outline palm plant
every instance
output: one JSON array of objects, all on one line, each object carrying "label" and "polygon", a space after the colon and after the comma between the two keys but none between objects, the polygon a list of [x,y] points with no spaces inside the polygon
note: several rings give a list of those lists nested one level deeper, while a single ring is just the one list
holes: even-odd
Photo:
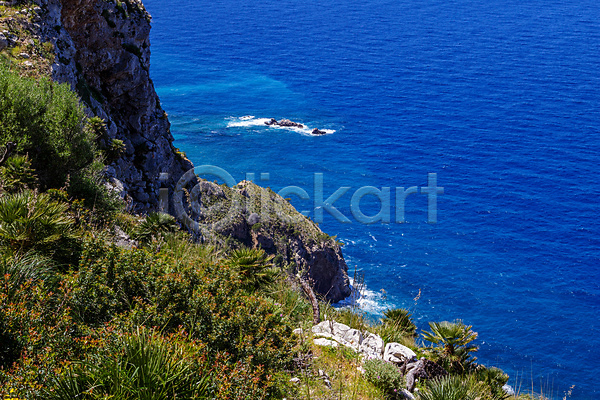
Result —
[{"label": "palm plant", "polygon": [[161,238],[164,234],[177,231],[179,228],[175,218],[168,214],[159,212],[157,213],[150,213],[139,227],[135,236],[139,240],[146,243]]},{"label": "palm plant", "polygon": [[388,336],[385,342],[394,341],[398,337],[415,337],[417,328],[411,319],[412,315],[408,310],[400,308],[396,309],[389,309],[384,312],[384,316],[381,321],[382,323],[382,330],[385,336]]},{"label": "palm plant", "polygon": [[164,338],[153,332],[141,329],[137,332],[118,339],[116,344],[83,362],[76,362],[61,376],[54,380],[51,391],[46,392],[45,399],[50,400],[63,400],[80,399],[84,400],[103,399],[138,400],[158,400],[179,399],[192,400],[207,399],[209,390],[209,377],[202,366],[197,365],[195,349],[191,346]]},{"label": "palm plant", "polygon": [[445,376],[429,381],[424,389],[420,391],[417,397],[418,400],[474,400],[479,399],[477,391],[473,390],[468,383],[459,376]]},{"label": "palm plant", "polygon": [[66,204],[54,201],[49,195],[30,191],[24,191],[19,193],[6,195],[0,198],[0,241],[15,251],[25,252],[32,249],[46,248],[64,237],[68,237],[74,224],[73,220],[67,213],[68,208]]},{"label": "palm plant", "polygon": [[472,326],[467,326],[462,321],[458,320],[453,322],[444,321],[442,322],[430,322],[429,324],[431,331],[424,331],[423,334],[424,339],[438,346],[432,349],[439,359],[445,368],[451,371],[461,373],[465,372],[475,359],[471,353],[478,351],[478,346],[471,344],[477,338],[478,334],[472,331]]},{"label": "palm plant", "polygon": [[13,192],[23,190],[29,188],[34,188],[37,183],[37,178],[29,160],[27,156],[16,155],[9,158],[5,163],[0,170],[0,177],[2,180],[2,186],[5,191]]},{"label": "palm plant", "polygon": [[263,286],[273,283],[276,280],[277,272],[274,268],[273,262],[273,256],[266,254],[264,250],[258,249],[241,248],[233,251],[229,257],[227,263],[230,267],[235,268],[241,276],[243,286],[247,289],[252,290],[256,290]]},{"label": "palm plant", "polygon": [[[481,371],[476,373],[467,375],[450,375],[438,378],[428,382],[424,388],[418,393],[417,400],[507,400],[510,396],[502,390],[502,385],[498,386],[498,382],[492,382],[481,380],[478,376]],[[503,380],[505,375],[500,370],[494,369],[489,369],[489,375],[483,371],[483,375],[488,376],[492,379],[498,379]]]}]

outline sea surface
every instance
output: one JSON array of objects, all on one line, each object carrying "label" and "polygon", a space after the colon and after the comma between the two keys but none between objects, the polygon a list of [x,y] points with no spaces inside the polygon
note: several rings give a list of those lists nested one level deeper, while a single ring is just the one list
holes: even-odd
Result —
[{"label": "sea surface", "polygon": [[[239,182],[252,172],[257,183],[278,190],[292,185],[304,189],[309,199],[290,194],[293,204],[318,221],[320,192],[325,200],[341,187],[350,187],[333,205],[351,222],[342,223],[325,211],[320,227],[346,244],[342,248],[352,275],[364,276],[362,308],[376,318],[388,307],[410,308],[420,329],[430,321],[461,319],[479,333],[479,362],[500,367],[511,376],[510,385],[523,391],[533,387],[560,398],[574,384],[571,399],[600,399],[600,179],[600,2],[596,0],[332,0],[328,1],[178,0],[144,0],[153,17],[151,74],[171,123],[176,145],[197,165],[221,166]],[[437,196],[437,223],[428,223],[428,192],[406,195],[402,219],[401,194],[410,187],[427,188],[429,174],[437,174],[437,185],[445,191]],[[265,118],[287,118],[306,125],[307,129],[277,129],[264,125]],[[390,215],[390,223],[360,223],[365,217],[379,215]],[[382,201],[371,193],[358,200],[359,213],[352,214],[351,203],[375,188],[381,190]],[[326,129],[326,136],[310,135],[313,128]],[[323,187],[315,186],[315,173],[322,173]],[[386,202],[385,188],[390,188],[390,202]]]}]

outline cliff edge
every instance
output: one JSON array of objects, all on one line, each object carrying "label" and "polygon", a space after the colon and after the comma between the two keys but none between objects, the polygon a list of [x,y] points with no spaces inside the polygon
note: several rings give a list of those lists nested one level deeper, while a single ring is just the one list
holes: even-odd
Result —
[{"label": "cliff edge", "polygon": [[[167,115],[161,106],[149,73],[150,63],[150,16],[140,0],[46,0],[24,1],[0,2],[9,6],[0,18],[0,52],[6,56],[11,64],[25,74],[34,75],[47,74],[60,83],[68,83],[77,92],[88,107],[90,116],[98,116],[106,122],[106,141],[118,140],[124,143],[124,152],[106,168],[108,184],[129,202],[133,211],[144,213],[159,209],[161,186],[173,194],[179,179],[194,166],[174,146]],[[222,201],[229,204],[242,193],[249,203],[262,203],[261,207],[286,212],[264,215],[245,207],[233,207],[227,219],[212,212],[201,214],[194,222],[201,222],[203,229],[195,230],[199,240],[220,242],[226,245],[259,247],[277,256],[283,265],[312,278],[317,292],[331,301],[339,301],[351,294],[346,266],[338,243],[320,230],[314,223],[304,217],[282,198],[249,182],[242,182],[232,189],[193,179],[189,182],[197,187],[195,193],[202,203],[215,200],[214,193],[223,193]],[[177,202],[170,200],[169,210],[173,212]]]},{"label": "cliff edge", "polygon": [[109,140],[116,139],[122,140],[125,146],[125,153],[107,168],[108,176],[116,190],[130,201],[135,211],[142,212],[156,209],[158,205],[161,173],[168,173],[169,178],[161,183],[172,188],[181,175],[194,166],[172,146],[173,139],[167,115],[162,108],[149,74],[150,60],[150,17],[141,2],[133,0],[121,1],[89,0],[38,0],[39,34],[42,42],[52,43],[55,53],[54,61],[51,66],[51,72],[54,80],[68,83],[78,92],[93,114],[105,120]]}]

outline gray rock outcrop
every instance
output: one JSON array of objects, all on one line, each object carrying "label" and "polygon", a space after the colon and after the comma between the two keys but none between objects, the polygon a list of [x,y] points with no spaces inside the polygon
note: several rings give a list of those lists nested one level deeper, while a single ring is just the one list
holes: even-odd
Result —
[{"label": "gray rock outcrop", "polygon": [[162,183],[165,187],[172,188],[183,173],[192,168],[192,164],[175,150],[167,116],[162,108],[149,75],[150,59],[150,17],[140,0],[127,0],[123,2],[115,2],[99,0],[38,0],[41,18],[39,26],[41,40],[53,43],[56,55],[52,70],[53,78],[59,82],[67,82],[77,91],[92,113],[100,117],[106,122],[108,139],[119,139],[125,143],[125,154],[111,165],[115,174],[110,178],[119,180],[125,192],[137,211],[156,210],[159,204],[160,174],[165,173]]},{"label": "gray rock outcrop", "polygon": [[204,241],[220,242],[249,247],[261,248],[270,254],[276,255],[275,260],[294,269],[293,273],[300,273],[312,281],[316,293],[333,302],[339,301],[349,296],[351,292],[346,264],[339,245],[333,238],[322,232],[316,224],[298,212],[290,203],[268,188],[262,188],[249,181],[240,182],[232,188],[206,181],[201,181],[195,185],[186,188],[192,199],[192,204],[186,205],[184,191],[178,187],[174,198],[177,216]]},{"label": "gray rock outcrop", "polygon": [[368,332],[364,334],[358,330],[350,328],[346,325],[330,320],[326,320],[312,327],[313,336],[317,338],[314,342],[317,345],[323,345],[336,347],[342,345],[362,354],[363,359],[381,359],[383,355],[384,343],[383,339],[377,335]]},{"label": "gray rock outcrop", "polygon": [[416,360],[416,353],[411,349],[403,345],[396,343],[388,343],[385,348],[383,360],[397,364],[399,364]]},{"label": "gray rock outcrop", "polygon": [[384,350],[385,344],[382,338],[375,334],[371,333],[367,333],[364,338],[362,342],[360,347],[360,351],[365,354],[366,359],[382,359]]}]

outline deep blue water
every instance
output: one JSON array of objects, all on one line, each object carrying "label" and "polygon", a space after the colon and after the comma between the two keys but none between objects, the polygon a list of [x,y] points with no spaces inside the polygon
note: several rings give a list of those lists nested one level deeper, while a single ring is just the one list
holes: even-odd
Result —
[{"label": "deep blue water", "polygon": [[[421,328],[429,321],[461,318],[480,334],[478,360],[509,372],[513,386],[543,386],[560,396],[573,384],[573,399],[600,399],[596,376],[600,375],[600,184],[597,178],[600,159],[600,3],[596,0],[442,0],[249,1],[145,0],[153,17],[151,74],[171,121],[176,143],[196,165],[211,164],[224,168],[239,181],[248,173],[270,173],[269,180],[256,182],[277,190],[292,184],[304,188],[314,200],[313,173],[323,173],[325,199],[342,185],[352,188],[333,205],[353,221],[343,225],[326,213],[321,228],[345,242],[344,253],[350,267],[364,273],[368,291],[362,305],[374,314],[391,305],[411,308]],[[427,186],[428,173],[435,173],[445,192],[438,199],[438,224],[427,224],[427,195],[407,196],[405,224],[359,224],[350,212],[350,198],[361,186],[390,187],[393,207],[396,187]],[[313,127],[336,131],[318,138],[299,131],[268,128],[252,121],[270,117],[291,119]],[[359,203],[364,214],[375,215],[380,207],[371,195]],[[292,196],[293,203],[301,210],[312,210],[312,203]],[[240,121],[246,115],[254,115],[256,120]]]}]

